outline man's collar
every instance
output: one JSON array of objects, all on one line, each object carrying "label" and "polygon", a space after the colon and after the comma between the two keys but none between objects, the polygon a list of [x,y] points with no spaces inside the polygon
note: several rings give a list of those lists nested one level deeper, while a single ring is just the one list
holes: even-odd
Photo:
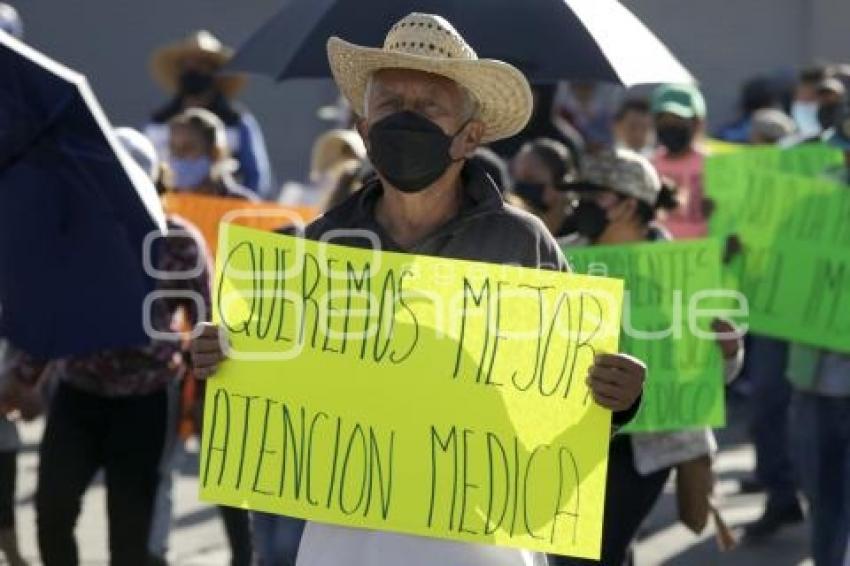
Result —
[{"label": "man's collar", "polygon": [[[493,181],[482,168],[466,162],[461,173],[461,181],[463,193],[463,200],[459,214],[460,218],[484,212],[498,210],[505,206],[500,192]],[[375,178],[341,204],[326,213],[326,217],[336,226],[349,227],[360,227],[372,224],[375,220],[375,206],[384,189],[379,179]]]}]

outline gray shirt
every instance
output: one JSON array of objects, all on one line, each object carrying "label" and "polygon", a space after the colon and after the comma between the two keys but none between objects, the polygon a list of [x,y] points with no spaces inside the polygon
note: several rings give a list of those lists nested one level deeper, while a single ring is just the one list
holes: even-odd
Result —
[{"label": "gray shirt", "polygon": [[[568,271],[569,267],[554,239],[540,220],[532,215],[504,203],[496,186],[482,170],[468,165],[463,172],[463,203],[457,216],[412,247],[403,249],[375,220],[374,209],[383,189],[379,181],[372,182],[307,227],[306,237],[313,240],[327,239],[334,234],[333,243],[361,247],[379,245],[382,250],[503,264]],[[339,564],[354,566],[396,565],[421,566],[440,564],[455,566],[541,566],[547,563],[544,555],[523,550],[432,539],[402,534],[363,529],[358,529],[308,522],[302,539],[297,562],[297,566],[323,566]]]},{"label": "gray shirt", "polygon": [[[347,235],[332,238],[333,243],[359,247],[370,247],[377,243],[383,251],[402,252],[499,264],[510,264],[525,267],[569,271],[568,265],[557,243],[541,221],[533,215],[505,203],[493,181],[477,166],[467,165],[462,172],[463,201],[458,215],[414,246],[404,249],[375,221],[374,208],[384,190],[378,179],[368,183],[359,191],[306,227],[306,238],[314,240],[326,239],[333,230]],[[361,231],[372,235],[372,240],[356,235],[354,231]]]}]

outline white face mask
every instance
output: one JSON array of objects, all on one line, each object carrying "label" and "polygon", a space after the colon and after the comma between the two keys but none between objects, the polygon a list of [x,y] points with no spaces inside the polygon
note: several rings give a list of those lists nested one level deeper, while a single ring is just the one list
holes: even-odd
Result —
[{"label": "white face mask", "polygon": [[814,101],[807,102],[803,101],[793,101],[791,108],[791,115],[798,127],[800,134],[805,137],[815,136],[821,132],[820,122],[818,120],[818,103]]}]

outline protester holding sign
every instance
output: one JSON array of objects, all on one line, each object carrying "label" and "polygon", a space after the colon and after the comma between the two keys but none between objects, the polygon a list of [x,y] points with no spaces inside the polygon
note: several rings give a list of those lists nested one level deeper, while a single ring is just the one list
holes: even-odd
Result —
[{"label": "protester holding sign", "polygon": [[[674,191],[660,182],[657,174],[648,160],[630,150],[619,149],[586,159],[581,178],[572,188],[579,192],[580,200],[575,212],[576,235],[561,240],[567,254],[576,246],[616,245],[669,239],[669,235],[654,222],[658,210],[675,208],[677,204]],[[609,565],[622,564],[638,528],[652,509],[673,469],[684,464],[707,466],[717,446],[710,428],[653,433],[618,434],[611,441],[601,564]],[[741,340],[729,323],[715,320],[713,328],[717,334],[717,342],[727,363],[726,378],[733,378],[740,369],[743,356]],[[552,557],[553,563],[561,566],[585,564],[582,560]],[[709,497],[710,486],[696,486],[706,488],[703,497]]]},{"label": "protester holding sign", "polygon": [[[792,433],[802,486],[810,507],[811,543],[812,554],[815,566],[839,566],[847,563],[844,558],[850,536],[850,503],[847,496],[850,492],[850,355],[821,348],[791,344],[787,376],[796,390],[792,405]],[[850,157],[850,111],[845,109],[830,134],[829,142]]]},{"label": "protester holding sign", "polygon": [[751,387],[750,426],[756,454],[755,481],[743,480],[741,491],[765,490],[768,498],[760,518],[744,527],[748,541],[766,540],[788,525],[800,523],[805,516],[798,495],[799,476],[789,446],[790,430],[788,422],[792,391],[784,378],[787,371],[789,341],[815,343],[831,350],[845,350],[848,341],[840,321],[847,320],[846,285],[839,275],[847,262],[847,210],[850,194],[834,181],[846,172],[841,152],[823,144],[807,143],[788,149],[773,147],[746,148],[729,155],[710,157],[706,167],[706,187],[716,208],[711,220],[712,235],[722,238],[734,233],[743,251],[729,260],[725,276],[748,298],[750,331],[745,376]]},{"label": "protester holding sign", "polygon": [[[328,43],[329,62],[338,86],[361,118],[357,125],[379,177],[306,228],[307,239],[334,238],[334,242],[359,247],[377,244],[384,250],[559,270],[568,268],[556,243],[537,218],[505,205],[491,179],[464,162],[480,144],[508,137],[522,129],[531,114],[532,96],[525,76],[504,62],[481,60],[445,18],[413,12],[392,27],[382,48],[359,47],[334,37]],[[441,564],[465,566],[545,564],[545,557],[514,549],[444,541],[379,531],[332,526],[311,521],[307,524],[298,557],[300,566],[406,564],[411,566]],[[615,411],[615,423],[624,425],[637,410],[645,368],[640,362],[621,354],[600,354],[589,371],[588,384],[597,404]],[[193,345],[193,359],[199,375],[211,375],[223,358],[218,327],[207,326]]]}]

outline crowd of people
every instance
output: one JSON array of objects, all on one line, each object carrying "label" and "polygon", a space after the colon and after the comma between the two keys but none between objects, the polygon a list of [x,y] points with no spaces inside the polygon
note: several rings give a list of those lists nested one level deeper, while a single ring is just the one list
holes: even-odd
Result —
[{"label": "crowd of people", "polygon": [[[695,85],[662,85],[644,92],[584,80],[529,87],[518,70],[502,65],[504,91],[489,90],[477,77],[465,40],[441,17],[413,14],[392,28],[395,48],[354,70],[339,63],[344,54],[355,61],[362,48],[337,40],[329,45],[331,67],[342,94],[339,114],[348,117],[315,140],[307,180],[275,186],[259,123],[237,99],[246,77],[219,74],[233,52],[204,30],[157,51],[151,59],[151,74],[168,96],[142,129],[118,128],[117,138],[162,194],[187,193],[315,207],[326,214],[307,227],[308,239],[338,228],[364,228],[378,233],[383,249],[567,271],[563,248],[702,238],[716,206],[703,192],[703,173],[712,137],[738,144],[790,146],[812,143],[831,143],[846,152],[848,169],[838,176],[850,185],[850,135],[847,67],[836,64],[803,68],[794,81],[758,77],[743,86],[740,118],[712,133],[708,129],[706,101]],[[80,562],[74,531],[83,496],[98,471],[105,471],[111,564],[123,566],[167,564],[172,516],[172,479],[189,435],[181,417],[200,414],[204,382],[222,359],[218,328],[206,323],[199,338],[176,343],[152,339],[149,346],[58,360],[38,360],[5,340],[0,344],[0,551],[12,566],[27,564],[19,551],[15,517],[16,454],[20,449],[16,420],[45,416],[35,502],[40,559],[46,566],[67,566]],[[850,356],[796,345],[767,336],[738,336],[731,321],[716,320],[714,326],[727,380],[749,396],[752,438],[757,464],[753,477],[740,483],[742,492],[766,492],[764,515],[745,528],[746,541],[756,544],[781,534],[782,527],[807,520],[811,523],[811,550],[816,566],[837,566],[850,559]],[[234,566],[364,564],[587,564],[593,561],[341,528],[283,516],[220,507]],[[616,434],[611,441],[601,565],[629,564],[631,544],[674,470],[696,458],[710,458],[717,449],[711,429],[649,434]],[[171,232],[157,257],[158,270],[183,273],[205,265],[193,278],[158,281],[160,288],[201,294],[210,313],[210,256],[196,229],[179,217],[168,217]],[[596,361],[588,378],[596,403],[613,410],[615,426],[625,425],[637,412],[646,367],[629,356],[612,354]],[[152,321],[157,330],[190,329],[205,322],[193,301],[157,301]],[[0,29],[22,38],[23,26],[12,7],[0,3]],[[432,52],[437,49],[467,60],[463,72]],[[439,45],[414,36],[425,28],[442,30]]]}]

